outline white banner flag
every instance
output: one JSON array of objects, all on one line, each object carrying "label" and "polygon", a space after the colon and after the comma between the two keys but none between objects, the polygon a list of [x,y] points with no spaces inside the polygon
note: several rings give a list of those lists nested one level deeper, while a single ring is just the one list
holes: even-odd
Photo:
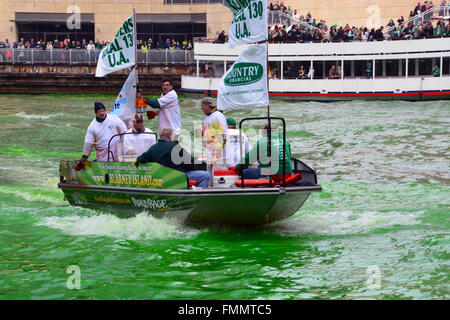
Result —
[{"label": "white banner flag", "polygon": [[134,27],[134,13],[122,24],[111,43],[104,47],[100,53],[96,71],[96,77],[102,77],[108,74],[125,68],[135,66],[135,44],[136,46]]},{"label": "white banner flag", "polygon": [[222,78],[218,92],[217,103],[219,110],[230,110],[250,107],[265,106],[269,105],[269,99],[267,83],[267,44],[259,44],[245,48],[233,65],[225,74]]},{"label": "white banner flag", "polygon": [[268,39],[268,21],[267,0],[225,0],[228,6],[233,13],[233,18],[229,33],[229,46],[233,48],[238,45],[258,42]]},{"label": "white banner flag", "polygon": [[127,126],[129,129],[132,125],[132,118],[135,112],[136,92],[136,68],[133,68],[132,72],[130,73],[115,102],[112,109],[111,114],[118,116]]}]

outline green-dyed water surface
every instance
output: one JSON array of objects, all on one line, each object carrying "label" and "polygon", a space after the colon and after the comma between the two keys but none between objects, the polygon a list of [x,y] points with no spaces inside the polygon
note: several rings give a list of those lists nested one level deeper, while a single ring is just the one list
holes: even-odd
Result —
[{"label": "green-dyed water surface", "polygon": [[[186,226],[175,220],[153,218],[144,212],[133,218],[123,219],[111,213],[68,206],[57,186],[59,160],[80,158],[86,129],[93,117],[93,101],[101,101],[110,106],[116,97],[110,95],[0,95],[0,299],[350,299],[450,299],[449,279],[450,243],[450,102],[415,102],[286,103],[273,101],[271,114],[286,118],[288,125],[288,136],[294,155],[316,168],[323,191],[310,197],[300,211],[287,220],[253,230],[235,230],[223,227],[197,228]],[[181,99],[183,127],[191,131],[194,122],[203,119],[199,100]],[[80,289],[68,289],[68,266],[76,265],[81,272]],[[230,113],[235,119],[266,114],[264,108]],[[147,126],[156,130],[156,123],[147,121]]]}]

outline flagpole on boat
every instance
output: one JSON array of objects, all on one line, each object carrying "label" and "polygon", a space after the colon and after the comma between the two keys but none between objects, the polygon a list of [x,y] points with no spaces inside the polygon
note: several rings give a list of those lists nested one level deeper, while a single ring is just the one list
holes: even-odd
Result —
[{"label": "flagpole on boat", "polygon": [[[266,66],[267,90],[267,94],[269,98],[268,101],[267,111],[268,123],[267,133],[268,137],[268,146],[269,144],[268,155],[269,159],[271,159],[272,154],[271,153],[272,146],[271,139],[271,130],[270,109],[270,96],[269,91],[269,69],[268,48],[269,41],[267,38],[266,43]],[[270,175],[269,178],[269,185],[272,186],[272,179]]]},{"label": "flagpole on boat", "polygon": [[[269,89],[269,67],[268,50],[268,40],[266,40],[266,46],[267,50],[266,59],[266,65],[267,71],[266,69],[267,86],[267,90],[269,98],[270,98]],[[268,118],[270,118],[270,99],[268,104],[267,109]]]},{"label": "flagpole on boat", "polygon": [[[138,66],[137,47],[137,38],[136,19],[136,15],[135,8],[133,8],[133,26],[134,40],[135,58],[135,64],[134,68],[136,69],[136,82],[135,86],[136,90],[136,94],[137,94],[138,86]],[[137,111],[136,106],[136,98],[135,101],[135,112]]]}]

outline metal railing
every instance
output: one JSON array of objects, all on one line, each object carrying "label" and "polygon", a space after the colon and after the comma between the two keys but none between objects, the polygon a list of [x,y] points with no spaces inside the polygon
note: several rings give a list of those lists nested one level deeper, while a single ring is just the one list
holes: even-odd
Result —
[{"label": "metal railing", "polygon": [[[34,49],[16,49],[0,48],[0,64],[7,64],[52,65],[96,65],[98,61],[100,50],[71,49],[54,49],[50,50]],[[139,65],[158,65],[181,64],[190,64],[194,63],[194,55],[193,50],[175,50],[165,49],[161,50],[137,50],[137,59]]]},{"label": "metal railing", "polygon": [[[321,31],[319,28],[312,26],[312,24],[307,23],[303,21],[297,19],[290,15],[286,14],[279,10],[268,10],[268,24],[271,25],[279,25],[283,26],[284,25],[289,26],[294,25],[301,26],[314,32],[317,30]],[[324,33],[328,34],[328,31]]]},{"label": "metal railing", "polygon": [[[434,17],[440,17],[449,16],[450,14],[450,7],[449,5],[447,6],[439,6],[431,8],[428,10],[424,12],[418,14],[404,21],[401,25],[403,26],[407,26],[411,23],[415,24],[416,25],[421,22],[425,22],[429,21]],[[390,34],[398,28],[398,24],[388,28],[382,33],[386,34]]]},{"label": "metal railing", "polygon": [[166,5],[181,4],[187,5],[185,4],[214,4],[218,3],[225,4],[225,0],[164,0],[164,4]]}]

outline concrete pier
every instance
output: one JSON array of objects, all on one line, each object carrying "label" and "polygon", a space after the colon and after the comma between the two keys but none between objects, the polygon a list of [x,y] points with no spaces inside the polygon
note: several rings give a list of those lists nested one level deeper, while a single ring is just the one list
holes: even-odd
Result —
[{"label": "concrete pier", "polygon": [[[117,94],[123,86],[130,71],[128,68],[100,78],[95,76],[95,66],[42,65],[0,65],[0,93],[32,93],[36,94],[43,93],[106,93]],[[166,66],[143,66],[138,68],[139,74],[139,86],[144,94],[157,94],[161,92],[160,84],[163,78],[168,77],[174,81],[174,87],[179,89],[181,82],[181,74],[195,74],[196,71],[195,66],[185,65],[170,65]]]}]

